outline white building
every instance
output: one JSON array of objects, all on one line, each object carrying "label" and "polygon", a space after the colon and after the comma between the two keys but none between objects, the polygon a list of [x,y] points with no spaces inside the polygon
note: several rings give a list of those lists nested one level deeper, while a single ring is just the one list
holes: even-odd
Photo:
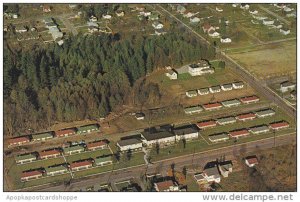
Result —
[{"label": "white building", "polygon": [[169,192],[180,191],[179,188],[179,187],[176,183],[171,180],[168,180],[166,181],[154,183],[154,187],[157,192]]},{"label": "white building", "polygon": [[90,22],[97,22],[98,19],[96,19],[98,18],[92,15],[89,19]]},{"label": "white building", "polygon": [[147,131],[148,132],[142,132],[141,136],[142,138],[143,143],[144,143],[148,146],[152,146],[155,144],[163,145],[167,145],[170,144],[175,143],[176,139],[176,136],[172,133],[168,131],[158,131],[151,133]]},{"label": "white building", "polygon": [[210,182],[220,183],[221,181],[221,177],[219,173],[218,168],[217,166],[209,168],[208,168],[203,171],[203,172],[199,174],[195,174],[194,177],[198,183],[204,183],[202,182],[206,183],[204,182],[212,183]]},{"label": "white building", "polygon": [[178,74],[177,73],[174,69],[171,69],[169,70],[164,74],[172,80],[176,80],[178,78]]},{"label": "white building", "polygon": [[210,30],[208,33],[209,36],[213,38],[217,38],[220,37],[220,33],[218,33],[218,32],[214,30]]},{"label": "white building", "polygon": [[221,43],[230,43],[233,41],[228,37],[221,37],[220,40]]},{"label": "white building", "polygon": [[290,29],[283,29],[285,28],[279,30],[281,34],[282,33],[283,35],[287,35],[290,34]]},{"label": "white building", "polygon": [[203,75],[204,74],[203,71],[205,69],[210,69],[210,66],[207,61],[203,60],[202,60],[196,64],[192,64],[188,66],[188,72],[193,76]]},{"label": "white building", "polygon": [[154,27],[154,29],[161,29],[165,26],[163,24],[157,21],[156,21],[152,23],[152,27]]},{"label": "white building", "polygon": [[244,87],[244,86],[243,82],[235,82],[233,83],[232,84],[234,89],[240,89]]},{"label": "white building", "polygon": [[183,139],[188,140],[195,139],[199,137],[199,131],[196,127],[195,125],[187,125],[179,127],[173,129],[173,131],[176,137],[176,140],[181,140]]},{"label": "white building", "polygon": [[107,15],[102,15],[102,18],[105,19],[111,19],[113,17],[111,15],[105,14]]},{"label": "white building", "polygon": [[245,158],[245,164],[249,167],[253,167],[258,164],[258,160],[256,156],[253,156]]},{"label": "white building", "polygon": [[274,24],[274,20],[272,20],[264,19],[263,22],[264,25],[273,25]]},{"label": "white building", "polygon": [[127,139],[121,140],[117,142],[117,146],[121,152],[131,150],[138,150],[142,148],[142,141],[138,139],[134,138],[129,138],[131,139]]},{"label": "white building", "polygon": [[280,91],[284,93],[285,92],[286,92],[290,90],[294,90],[296,88],[296,84],[289,81],[284,81],[286,82],[282,82],[280,85]]}]

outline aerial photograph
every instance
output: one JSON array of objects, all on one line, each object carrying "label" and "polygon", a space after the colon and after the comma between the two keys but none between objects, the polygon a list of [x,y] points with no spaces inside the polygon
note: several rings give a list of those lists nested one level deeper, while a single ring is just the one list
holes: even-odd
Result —
[{"label": "aerial photograph", "polygon": [[3,192],[203,192],[297,192],[297,3],[162,3],[123,3],[87,2],[77,3],[45,1],[41,3],[2,3],[3,32],[2,51],[3,119],[1,123],[3,130]]}]

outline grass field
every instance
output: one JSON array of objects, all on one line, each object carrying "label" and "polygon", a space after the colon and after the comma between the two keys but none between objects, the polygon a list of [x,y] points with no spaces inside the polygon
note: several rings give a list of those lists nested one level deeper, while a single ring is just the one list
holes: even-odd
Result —
[{"label": "grass field", "polygon": [[103,155],[107,155],[111,154],[110,150],[108,149],[102,149],[104,150],[99,150],[88,152],[86,152],[78,154],[67,156],[66,155],[66,159],[69,163],[73,163],[72,162],[86,159],[91,158],[95,158]]}]

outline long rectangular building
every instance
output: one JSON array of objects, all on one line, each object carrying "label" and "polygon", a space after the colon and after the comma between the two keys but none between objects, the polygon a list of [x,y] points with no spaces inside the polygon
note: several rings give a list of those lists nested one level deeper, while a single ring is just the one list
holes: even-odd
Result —
[{"label": "long rectangular building", "polygon": [[46,132],[44,133],[32,134],[32,141],[44,141],[50,139],[54,138],[53,137],[53,136],[52,132]]},{"label": "long rectangular building", "polygon": [[176,140],[180,140],[183,139],[188,140],[195,139],[199,137],[199,129],[193,124],[189,124],[191,125],[186,125],[174,128],[173,131],[176,137]]},{"label": "long rectangular building", "polygon": [[47,176],[51,176],[67,173],[68,171],[68,169],[63,165],[60,165],[56,166],[49,166],[49,167],[45,169]]},{"label": "long rectangular building", "polygon": [[151,133],[147,131],[148,132],[143,132],[141,133],[142,141],[148,146],[150,146],[157,143],[162,145],[166,144],[170,144],[175,142],[176,140],[176,138],[174,134],[168,131],[159,131]]}]

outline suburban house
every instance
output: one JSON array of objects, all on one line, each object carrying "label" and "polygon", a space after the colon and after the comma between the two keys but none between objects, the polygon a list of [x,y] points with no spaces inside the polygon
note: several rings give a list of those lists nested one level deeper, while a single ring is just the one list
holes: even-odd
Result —
[{"label": "suburban house", "polygon": [[254,9],[250,9],[249,12],[250,14],[254,15],[258,14],[258,11]]},{"label": "suburban house", "polygon": [[191,76],[197,76],[205,74],[206,72],[204,74],[203,70],[206,69],[211,69],[209,63],[205,60],[201,60],[196,64],[192,64],[188,65],[188,74],[189,72]]},{"label": "suburban house", "polygon": [[208,120],[210,121],[206,121],[200,122],[196,124],[198,128],[203,130],[203,129],[207,128],[214,127],[217,125],[216,121],[212,120]]},{"label": "suburban house", "polygon": [[220,33],[212,29],[209,31],[208,30],[208,35],[213,38],[217,38],[220,37]]},{"label": "suburban house", "polygon": [[206,110],[216,110],[222,108],[222,105],[220,103],[216,102],[217,103],[212,103],[204,104],[202,107]]},{"label": "suburban house", "polygon": [[235,82],[233,83],[232,84],[234,89],[240,89],[244,87],[244,83],[242,82]]},{"label": "suburban house", "polygon": [[190,114],[199,113],[203,111],[203,108],[200,106],[192,106],[190,107],[186,107],[184,110],[185,114]]},{"label": "suburban house", "polygon": [[218,163],[218,167],[220,172],[223,177],[228,177],[229,173],[232,173],[233,169],[233,166],[231,161],[226,161]]},{"label": "suburban house", "polygon": [[152,27],[155,29],[161,29],[165,26],[163,24],[157,21],[155,21],[152,23]]},{"label": "suburban house", "polygon": [[232,84],[223,84],[222,86],[221,84],[221,89],[224,91],[229,91],[233,89],[233,88]]},{"label": "suburban house", "polygon": [[87,125],[78,127],[77,129],[77,133],[80,134],[84,134],[94,132],[99,131],[99,125],[97,124],[90,124],[92,125]]},{"label": "suburban house", "polygon": [[277,130],[287,128],[289,127],[289,123],[285,121],[280,121],[282,122],[277,122],[269,124],[270,128],[274,130]]},{"label": "suburban house", "polygon": [[113,163],[112,158],[112,156],[110,155],[108,156],[101,156],[94,159],[95,160],[94,164],[97,166],[101,166],[111,164]]},{"label": "suburban house", "polygon": [[68,169],[63,165],[57,165],[55,166],[50,166],[47,168],[45,168],[46,174],[47,176],[51,176],[67,173],[68,171]]},{"label": "suburban house", "polygon": [[178,186],[177,183],[171,180],[168,180],[166,181],[154,183],[154,187],[157,192],[169,192],[180,191]]},{"label": "suburban house", "polygon": [[240,101],[244,104],[254,103],[259,101],[260,100],[257,96],[253,95],[254,96],[249,96],[241,98],[240,97]]},{"label": "suburban house", "polygon": [[113,17],[111,15],[107,14],[101,16],[103,17],[101,18],[106,19],[111,19]]},{"label": "suburban house", "polygon": [[216,183],[220,183],[221,179],[221,177],[219,173],[218,167],[216,165],[213,167],[204,169],[204,171],[203,172],[199,174],[195,174],[194,177],[198,183],[203,183],[207,182],[210,183],[214,182]]},{"label": "suburban house", "polygon": [[244,10],[248,10],[250,6],[248,5],[250,4],[241,3],[240,6],[240,8]]},{"label": "suburban house", "polygon": [[46,150],[39,152],[39,158],[42,159],[55,158],[61,155],[61,154],[60,150],[56,149],[49,149],[51,150]]},{"label": "suburban house", "polygon": [[200,22],[200,18],[196,17],[192,17],[194,18],[190,18],[190,23],[196,23]]},{"label": "suburban house", "polygon": [[186,125],[178,127],[174,127],[173,132],[175,134],[176,138],[176,140],[181,140],[183,139],[188,140],[195,139],[199,137],[199,131],[195,125],[193,124],[189,124],[191,125]]},{"label": "suburban house", "polygon": [[92,161],[88,160],[84,160],[80,161],[74,162],[70,164],[70,169],[73,171],[77,171],[87,169],[92,167],[93,165]]},{"label": "suburban house", "polygon": [[37,159],[37,155],[36,155],[33,153],[28,153],[30,154],[25,154],[17,155],[15,158],[16,163],[19,164],[30,163],[28,162],[36,161]]},{"label": "suburban house", "polygon": [[180,5],[178,5],[177,8],[177,12],[179,12],[181,14],[185,13],[186,9],[184,6]]},{"label": "suburban house", "polygon": [[263,110],[255,112],[255,113],[258,118],[262,118],[275,115],[275,111],[271,109],[266,109],[264,110]]},{"label": "suburban house", "polygon": [[223,117],[225,118],[220,118],[215,121],[220,125],[224,125],[234,123],[236,122],[236,119],[233,117]]},{"label": "suburban house", "polygon": [[231,99],[233,100],[229,100],[223,101],[221,102],[224,107],[231,107],[240,105],[242,103],[237,99]]},{"label": "suburban house", "polygon": [[83,152],[85,151],[85,148],[84,147],[80,145],[76,145],[76,146],[65,147],[63,150],[65,155],[70,155]]},{"label": "suburban house", "polygon": [[209,88],[200,88],[202,89],[198,89],[198,94],[201,95],[205,95],[210,93]]},{"label": "suburban house", "polygon": [[229,134],[230,137],[235,138],[244,137],[250,135],[249,131],[245,129],[239,129],[241,130],[230,131]]},{"label": "suburban house", "polygon": [[264,125],[260,125],[262,126],[256,126],[249,128],[249,131],[254,134],[257,134],[269,132],[269,130],[270,130],[268,126]]},{"label": "suburban house", "polygon": [[144,120],[145,118],[145,114],[142,112],[139,112],[135,113],[135,118],[138,120]]},{"label": "suburban house", "polygon": [[28,31],[28,28],[22,25],[18,26],[15,26],[15,32],[19,33],[23,33]]},{"label": "suburban house", "polygon": [[215,30],[215,28],[208,23],[204,23],[202,27],[204,33],[207,33],[212,30]]},{"label": "suburban house", "polygon": [[210,93],[216,93],[221,92],[221,87],[219,86],[214,86],[209,88]]},{"label": "suburban house", "polygon": [[164,74],[172,80],[176,80],[178,78],[178,74],[174,69],[170,69]]},{"label": "suburban house", "polygon": [[264,25],[273,25],[274,24],[274,20],[272,20],[264,19],[263,22]]},{"label": "suburban house", "polygon": [[114,13],[119,17],[123,17],[125,15],[124,11],[120,10],[118,10]]},{"label": "suburban house", "polygon": [[152,21],[160,19],[159,18],[159,14],[155,12],[152,12],[150,16],[148,16],[148,19]]},{"label": "suburban house", "polygon": [[258,160],[256,156],[250,156],[245,158],[245,162],[248,167],[253,167],[258,164]]},{"label": "suburban house", "polygon": [[282,35],[286,35],[290,34],[290,29],[284,28],[282,28],[278,31],[280,31],[280,33],[284,34]]},{"label": "suburban house", "polygon": [[33,171],[24,171],[21,175],[21,181],[27,181],[40,178],[43,176],[43,172],[39,170],[35,170]]},{"label": "suburban house", "polygon": [[92,151],[99,149],[104,149],[108,147],[107,142],[104,140],[99,140],[101,141],[96,141],[88,143],[86,145],[87,150]]},{"label": "suburban house", "polygon": [[22,136],[24,137],[19,137],[13,138],[8,140],[8,144],[10,144],[7,146],[18,146],[23,145],[30,142],[30,138],[27,136]]},{"label": "suburban house", "polygon": [[191,98],[192,97],[196,97],[198,95],[197,90],[191,90],[186,92],[186,96]]},{"label": "suburban house", "polygon": [[155,144],[165,145],[175,143],[176,139],[175,135],[172,133],[168,131],[158,131],[151,133],[147,131],[141,133],[142,140],[147,146],[151,146]]},{"label": "suburban house", "polygon": [[67,137],[73,135],[77,134],[76,133],[76,129],[75,128],[71,128],[69,129],[64,129],[56,131],[55,132],[55,137]]},{"label": "suburban house", "polygon": [[218,134],[213,134],[208,136],[209,140],[212,142],[216,142],[225,141],[229,139],[229,137],[227,133],[216,133]]},{"label": "suburban house", "polygon": [[240,121],[243,121],[252,120],[256,118],[256,115],[253,113],[246,113],[248,114],[243,114],[236,116],[236,119]]},{"label": "suburban house", "polygon": [[215,7],[216,11],[221,12],[224,10],[221,8],[216,7],[216,9]]},{"label": "suburban house", "polygon": [[137,150],[142,149],[142,141],[136,138],[130,138],[128,139],[124,139],[117,142],[117,146],[118,148],[121,152],[131,150]]},{"label": "suburban house", "polygon": [[286,92],[290,90],[294,90],[296,88],[296,84],[289,81],[285,81],[284,83],[283,81],[280,85],[280,91],[282,92]]},{"label": "suburban house", "polygon": [[89,22],[97,22],[98,19],[96,19],[98,18],[92,15],[89,19]]},{"label": "suburban house", "polygon": [[43,8],[43,12],[47,12],[45,13],[51,12],[51,9],[49,5],[43,5],[42,8]]},{"label": "suburban house", "polygon": [[220,38],[220,42],[223,43],[230,43],[233,41],[228,37],[223,36],[223,37]]},{"label": "suburban house", "polygon": [[33,142],[38,141],[44,141],[50,139],[54,138],[53,137],[53,136],[52,132],[45,132],[47,133],[32,134],[32,140]]}]

